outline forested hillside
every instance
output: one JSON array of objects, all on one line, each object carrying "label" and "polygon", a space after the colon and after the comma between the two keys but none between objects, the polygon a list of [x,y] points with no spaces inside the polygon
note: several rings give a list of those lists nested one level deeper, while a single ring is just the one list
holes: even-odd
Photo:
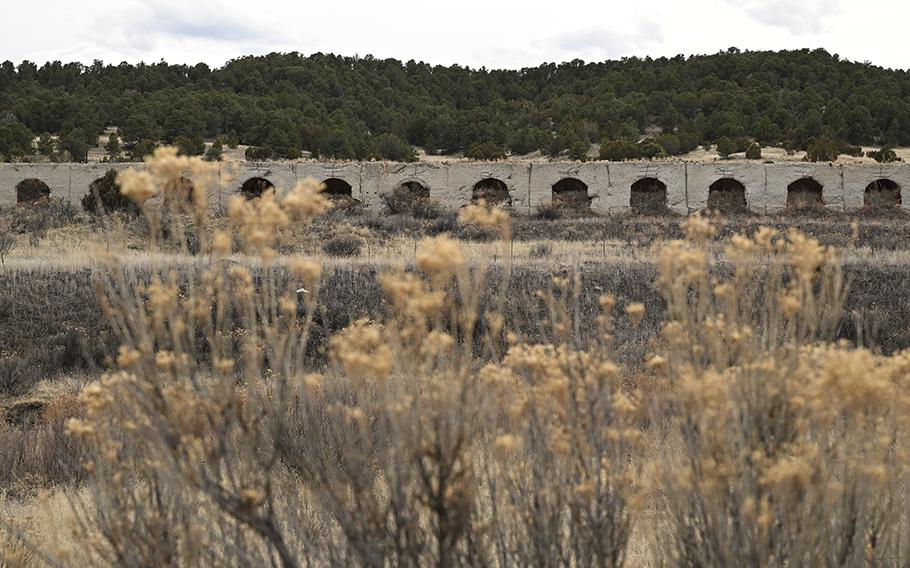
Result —
[{"label": "forested hillside", "polygon": [[[225,145],[252,144],[261,157],[297,156],[301,150],[328,157],[412,159],[412,144],[433,153],[467,152],[469,156],[494,157],[505,152],[521,154],[536,150],[579,157],[593,143],[601,143],[620,158],[630,145],[645,154],[677,154],[703,143],[730,142],[740,148],[751,140],[800,150],[819,138],[844,148],[846,144],[910,145],[910,73],[845,61],[824,51],[741,52],[735,48],[715,55],[586,63],[577,61],[518,70],[477,70],[380,59],[317,54],[306,57],[295,53],[239,58],[214,71],[205,65],[138,64],[107,65],[4,63],[0,66],[0,157],[16,160],[38,153],[81,159],[106,126],[116,125],[127,149],[138,143],[141,149],[162,141],[203,149],[201,138],[220,138]],[[653,144],[637,144],[645,132],[654,134]]]}]

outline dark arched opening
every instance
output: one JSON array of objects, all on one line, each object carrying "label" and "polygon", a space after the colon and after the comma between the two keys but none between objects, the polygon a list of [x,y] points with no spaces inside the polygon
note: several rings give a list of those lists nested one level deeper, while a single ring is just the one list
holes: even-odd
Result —
[{"label": "dark arched opening", "polygon": [[51,190],[47,184],[41,180],[36,178],[31,178],[20,181],[16,186],[17,203],[25,204],[34,203],[44,200],[47,200],[50,196]]},{"label": "dark arched opening", "polygon": [[474,185],[472,189],[472,202],[483,200],[490,205],[495,205],[500,204],[511,205],[508,187],[503,181],[495,178],[485,178]]},{"label": "dark arched opening", "polygon": [[823,186],[816,180],[810,177],[806,177],[795,181],[788,186],[787,201],[787,208],[819,207],[824,205],[823,196]]},{"label": "dark arched opening", "polygon": [[343,198],[345,197],[350,198],[353,196],[352,187],[348,182],[338,178],[330,178],[324,181],[325,188],[323,194],[331,198]]},{"label": "dark arched opening", "polygon": [[576,178],[564,178],[552,186],[552,204],[557,207],[578,210],[586,210],[590,209],[590,199],[588,193],[588,186],[583,182]]},{"label": "dark arched opening", "polygon": [[240,189],[241,194],[248,199],[252,199],[260,197],[264,192],[275,187],[273,183],[266,179],[261,177],[253,177],[244,182],[241,186]]},{"label": "dark arched opening", "polygon": [[180,177],[172,180],[164,185],[164,193],[165,199],[173,199],[177,202],[193,202],[194,183],[189,179],[184,177]]},{"label": "dark arched opening", "polygon": [[642,178],[631,185],[630,205],[633,211],[641,213],[648,213],[663,212],[667,211],[667,189],[666,184],[655,178]]},{"label": "dark arched opening", "polygon": [[710,185],[707,203],[708,208],[723,212],[744,212],[747,208],[747,204],[744,185],[736,179],[730,178],[722,178]]},{"label": "dark arched opening", "polygon": [[900,206],[902,202],[901,195],[901,187],[895,182],[889,179],[879,179],[866,186],[864,194],[864,205],[868,207],[889,207]]}]

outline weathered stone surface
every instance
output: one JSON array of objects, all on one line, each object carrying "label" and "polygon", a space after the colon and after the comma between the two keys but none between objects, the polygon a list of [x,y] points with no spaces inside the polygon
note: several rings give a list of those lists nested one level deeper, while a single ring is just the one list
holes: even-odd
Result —
[{"label": "weathered stone surface", "polygon": [[[686,177],[687,207],[690,212],[707,208],[710,186],[720,179],[734,179],[744,186],[747,206],[755,212],[764,213],[767,201],[766,196],[766,168],[764,164],[759,164],[743,162],[725,162],[721,163],[686,163]],[[787,196],[784,192],[784,201]]]},{"label": "weathered stone surface", "polygon": [[[629,210],[631,187],[636,181],[652,177],[666,185],[668,208],[680,213],[688,213],[706,208],[711,184],[722,178],[737,179],[745,188],[748,209],[761,213],[771,213],[786,208],[788,185],[802,178],[813,178],[822,185],[824,206],[837,210],[848,211],[863,207],[866,187],[879,180],[891,180],[901,187],[902,206],[910,208],[910,165],[902,163],[863,165],[827,163],[763,163],[736,161],[705,163],[673,161],[609,162],[454,162],[450,163],[332,162],[299,161],[295,162],[239,163],[223,164],[220,169],[217,202],[223,206],[245,181],[254,177],[265,178],[275,185],[279,192],[287,191],[299,181],[311,177],[319,181],[337,177],[351,185],[352,196],[370,209],[382,210],[381,195],[406,182],[416,182],[428,188],[431,196],[445,208],[454,210],[470,202],[474,186],[485,178],[499,179],[507,186],[513,209],[519,214],[530,214],[552,202],[552,186],[564,178],[575,178],[587,185],[593,211],[601,214]],[[52,196],[76,203],[88,192],[89,185],[112,168],[118,171],[143,164],[0,164],[0,205],[9,206],[16,202],[16,185],[24,179],[36,178],[50,186]]]}]

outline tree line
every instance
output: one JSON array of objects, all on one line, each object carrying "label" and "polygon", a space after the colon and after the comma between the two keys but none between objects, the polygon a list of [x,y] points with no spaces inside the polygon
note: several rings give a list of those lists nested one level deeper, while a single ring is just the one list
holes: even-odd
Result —
[{"label": "tree line", "polygon": [[236,59],[215,70],[206,65],[70,63],[52,62],[39,66],[29,61],[0,63],[0,156],[6,160],[26,159],[36,153],[82,161],[107,125],[116,125],[124,147],[110,143],[109,154],[142,154],[159,143],[176,143],[189,154],[207,151],[202,139],[216,139],[219,147],[246,144],[249,159],[294,158],[305,152],[325,158],[414,160],[415,145],[432,154],[456,154],[487,159],[536,151],[583,160],[592,144],[600,143],[602,157],[618,159],[681,154],[701,145],[719,145],[729,151],[746,151],[753,142],[801,151],[813,147],[832,152],[855,152],[858,145],[910,146],[910,76],[907,72],[847,61],[820,49],[754,53],[733,48],[716,54],[667,58],[634,58],[588,64],[579,60],[516,70],[492,70],[326,54],[277,53]]}]

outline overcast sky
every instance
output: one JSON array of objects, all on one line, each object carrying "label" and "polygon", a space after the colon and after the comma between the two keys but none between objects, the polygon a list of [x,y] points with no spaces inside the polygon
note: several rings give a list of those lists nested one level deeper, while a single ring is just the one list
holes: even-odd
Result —
[{"label": "overcast sky", "polygon": [[591,62],[630,56],[712,53],[733,46],[746,49],[824,48],[845,58],[893,68],[910,69],[910,46],[906,27],[910,17],[910,0],[849,1],[845,0],[576,0],[569,2],[465,0],[446,2],[399,0],[120,0],[2,0],[9,3],[0,22],[0,60],[64,61],[153,62],[164,59],[170,62],[194,63],[202,61],[216,67],[237,56],[275,51],[322,52],[365,55],[492,68],[517,68],[580,58]]}]

